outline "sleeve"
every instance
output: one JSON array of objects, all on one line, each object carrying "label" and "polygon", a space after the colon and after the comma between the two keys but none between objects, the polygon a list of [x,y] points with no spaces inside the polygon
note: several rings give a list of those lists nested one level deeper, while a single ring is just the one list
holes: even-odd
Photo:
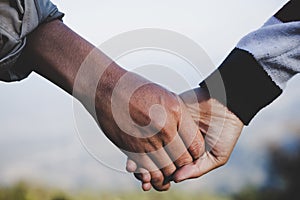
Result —
[{"label": "sleeve", "polygon": [[269,20],[259,29],[249,34],[242,38],[233,51],[229,55],[216,71],[215,71],[204,81],[199,86],[206,88],[212,97],[218,100],[225,105],[242,120],[245,125],[248,125],[253,117],[263,108],[269,104],[279,96],[285,88],[287,81],[300,72],[300,11],[299,13],[300,4],[300,0],[292,0],[285,5],[280,11]]},{"label": "sleeve", "polygon": [[51,21],[55,19],[63,19],[64,14],[58,11],[57,7],[48,0],[0,0],[0,69],[0,81],[4,81],[8,82],[21,80],[29,75],[32,71],[27,71],[24,69],[30,69],[30,66],[24,66],[24,63],[18,63],[17,61],[23,50],[26,44],[26,36],[30,33],[37,27],[41,24],[47,22]]}]

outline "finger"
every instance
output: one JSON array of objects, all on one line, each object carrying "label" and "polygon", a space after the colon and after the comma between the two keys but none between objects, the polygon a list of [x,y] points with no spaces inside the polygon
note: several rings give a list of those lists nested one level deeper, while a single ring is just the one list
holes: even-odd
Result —
[{"label": "finger", "polygon": [[[154,184],[154,188],[159,191],[165,191],[169,189],[170,187],[170,183],[165,180],[161,172],[157,171],[156,172],[152,172],[153,179],[151,179],[151,173],[146,170],[142,168],[140,168],[138,169],[139,173],[134,174],[137,179],[141,181],[142,181],[142,188],[144,191],[148,191],[151,190],[152,186],[152,184]],[[162,179],[164,179],[163,182],[163,186],[161,186]]]},{"label": "finger", "polygon": [[[180,138],[177,133],[177,126],[172,125],[170,128],[164,128],[158,133],[151,137],[147,138],[147,148],[145,147],[146,148],[148,153],[146,153],[151,159],[154,162],[158,169],[160,169],[163,173],[164,177],[168,178],[169,177],[176,171],[176,167],[173,162],[175,159],[171,159],[177,155],[177,153],[178,149],[182,149],[182,152],[187,152],[185,155],[185,159],[188,163],[192,162],[192,158],[191,157],[187,151],[184,144]],[[169,155],[168,153],[162,145],[167,144],[167,147],[170,142],[171,142],[174,147],[174,150],[169,151]],[[147,130],[141,129],[140,132],[147,132]],[[174,138],[173,135],[177,136],[177,139],[174,139]],[[153,130],[157,131],[155,127]],[[179,156],[176,157],[177,160]],[[153,170],[151,171],[157,171],[155,170],[157,169]],[[172,141],[173,139],[176,141]]]},{"label": "finger", "polygon": [[178,183],[188,179],[192,179],[201,177],[202,176],[210,171],[219,167],[223,164],[220,162],[208,152],[206,152],[203,156],[193,163],[185,166],[178,170],[174,175],[174,182]]},{"label": "finger", "polygon": [[163,180],[165,180],[163,175],[161,171],[159,170],[155,171],[150,172],[151,176],[151,184],[155,190],[160,191],[165,191],[169,190],[169,189],[171,186],[170,182],[166,182]]},{"label": "finger", "polygon": [[180,168],[185,165],[189,164],[193,162],[193,158],[191,156],[182,140],[179,135],[180,134],[176,134],[176,135],[171,142],[164,147],[166,150],[172,161],[178,170],[178,168]]},{"label": "finger", "polygon": [[197,160],[205,151],[205,144],[204,139],[198,127],[187,110],[184,110],[182,114],[182,118],[181,123],[179,126],[179,134],[185,145],[188,150],[189,153],[193,159],[193,160]]},{"label": "finger", "polygon": [[142,185],[142,189],[145,191],[150,191],[152,187],[151,183],[143,183]]},{"label": "finger", "polygon": [[130,156],[132,160],[135,160],[136,164],[141,168],[145,169],[150,173],[151,179],[151,184],[155,190],[156,189],[158,191],[166,191],[170,188],[170,184],[169,182],[165,182],[165,179],[163,174],[152,160],[148,155],[149,154],[141,155],[133,154]]},{"label": "finger", "polygon": [[137,172],[133,174],[136,178],[142,182],[142,187],[143,191],[150,191],[152,187],[151,182],[151,176],[149,172],[145,169],[142,168],[136,169],[137,167],[136,163],[133,160],[127,159],[127,168],[126,166],[127,171],[132,173],[133,172]]},{"label": "finger", "polygon": [[151,176],[149,171],[145,169],[141,168],[139,168],[136,172],[135,174],[134,172],[134,176],[143,183],[150,183],[151,181]]},{"label": "finger", "polygon": [[137,166],[135,162],[132,160],[128,158],[127,157],[126,168],[127,172],[132,173],[136,171],[137,170]]},{"label": "finger", "polygon": [[177,183],[182,182],[188,179],[192,179],[200,177],[202,175],[199,173],[199,169],[197,165],[198,164],[193,163],[193,164],[186,165],[184,166],[175,173],[173,179],[174,177],[174,182]]},{"label": "finger", "polygon": [[163,175],[166,180],[168,180],[173,174],[176,170],[176,167],[171,159],[167,153],[164,148],[162,148],[158,150],[153,152],[148,153],[149,157],[153,160],[157,167],[159,168]]},{"label": "finger", "polygon": [[[166,178],[170,178],[173,173],[174,173],[176,169],[182,167],[182,166],[190,163],[193,162],[193,159],[186,147],[185,144],[178,133],[177,127],[178,129],[177,122],[176,125],[172,124],[168,124],[167,126],[160,130],[160,133],[156,135],[156,137],[158,136],[162,138],[164,147],[159,150],[155,152],[157,153],[153,156],[152,155],[153,152],[151,152],[150,157],[156,162],[157,166],[161,169],[163,173]],[[191,122],[193,122],[193,119],[191,119]]]}]

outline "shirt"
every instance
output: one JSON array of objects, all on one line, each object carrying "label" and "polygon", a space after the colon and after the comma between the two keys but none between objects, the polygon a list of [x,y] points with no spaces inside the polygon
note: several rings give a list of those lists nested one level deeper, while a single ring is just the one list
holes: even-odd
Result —
[{"label": "shirt", "polygon": [[26,71],[22,69],[31,67],[21,66],[25,63],[16,63],[23,50],[26,44],[26,36],[30,33],[41,24],[47,22],[51,21],[55,19],[62,19],[64,14],[58,11],[57,7],[52,3],[48,0],[0,0],[0,80],[9,82],[12,81],[17,81],[27,77],[30,71]]},{"label": "shirt", "polygon": [[250,123],[251,119],[263,108],[269,104],[281,94],[285,87],[287,82],[296,74],[300,71],[300,0],[291,0],[277,13],[272,17],[260,28],[242,38],[236,47],[219,67],[218,69],[214,72],[200,84],[204,88],[206,88],[212,97],[218,100],[225,105],[243,121],[246,125]]}]

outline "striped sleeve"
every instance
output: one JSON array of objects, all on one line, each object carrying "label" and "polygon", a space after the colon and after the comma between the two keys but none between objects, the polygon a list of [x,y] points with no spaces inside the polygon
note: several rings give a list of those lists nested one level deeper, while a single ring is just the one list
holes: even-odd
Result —
[{"label": "striped sleeve", "polygon": [[[235,48],[215,72],[214,72],[204,81],[200,85],[208,90],[212,98],[215,98],[225,105],[242,120],[245,125],[248,125],[253,117],[263,108],[269,104],[281,94],[285,87],[287,82],[295,75],[300,72],[300,1],[296,0],[292,0],[285,5],[280,11],[269,20],[259,29],[249,34],[242,38]],[[220,90],[221,86],[225,91],[223,96]]]}]

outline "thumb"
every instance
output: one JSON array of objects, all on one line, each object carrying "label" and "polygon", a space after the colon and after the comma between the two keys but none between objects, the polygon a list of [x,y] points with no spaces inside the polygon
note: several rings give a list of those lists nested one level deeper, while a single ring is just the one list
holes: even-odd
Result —
[{"label": "thumb", "polygon": [[173,179],[175,183],[179,183],[188,179],[190,179],[200,177],[199,169],[196,163],[191,163],[193,164],[186,165],[181,168],[175,172],[174,176],[173,174]]},{"label": "thumb", "polygon": [[173,177],[174,182],[177,183],[184,181],[188,179],[193,179],[198,178],[218,167],[220,166],[215,160],[213,156],[208,152],[206,152],[202,157],[195,161],[195,162],[188,165],[186,165],[176,171]]}]

